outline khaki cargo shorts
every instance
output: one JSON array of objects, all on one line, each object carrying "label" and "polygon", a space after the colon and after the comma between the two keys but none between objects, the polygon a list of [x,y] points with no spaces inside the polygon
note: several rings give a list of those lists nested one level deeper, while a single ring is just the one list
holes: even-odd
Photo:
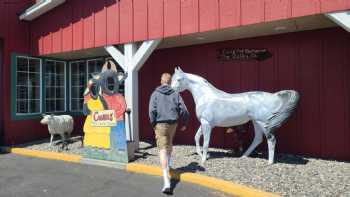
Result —
[{"label": "khaki cargo shorts", "polygon": [[172,147],[173,138],[175,134],[177,125],[177,123],[172,124],[164,123],[157,123],[155,127],[156,140],[157,146],[159,149],[163,149],[167,148]]}]

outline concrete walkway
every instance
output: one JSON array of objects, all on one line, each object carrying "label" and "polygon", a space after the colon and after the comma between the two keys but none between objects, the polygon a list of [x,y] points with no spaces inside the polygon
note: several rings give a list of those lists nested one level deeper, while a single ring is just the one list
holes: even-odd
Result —
[{"label": "concrete walkway", "polygon": [[[18,156],[13,154],[0,154],[0,196],[13,197],[11,196],[22,197],[60,197],[64,196],[85,197],[95,196],[104,197],[140,197],[146,197],[165,196],[159,192],[162,185],[162,181],[161,177],[157,177],[128,173],[124,171],[111,168],[77,164],[69,163],[61,161],[57,161]],[[180,182],[175,185],[174,196],[218,196],[222,197],[227,195],[218,192],[187,183]]]}]

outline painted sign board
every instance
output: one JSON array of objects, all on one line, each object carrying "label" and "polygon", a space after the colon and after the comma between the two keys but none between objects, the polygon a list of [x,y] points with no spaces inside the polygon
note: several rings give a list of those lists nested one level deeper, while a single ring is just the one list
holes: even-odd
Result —
[{"label": "painted sign board", "polygon": [[220,61],[227,61],[234,60],[245,61],[250,60],[263,61],[267,59],[272,57],[272,54],[266,49],[257,49],[239,48],[223,48],[225,49],[221,49],[217,50],[217,59]]},{"label": "painted sign board", "polygon": [[[119,78],[120,74],[117,71],[115,64],[111,61],[107,61],[103,67],[102,72],[97,75],[94,75],[92,79],[89,80],[88,85],[84,93],[84,114],[87,116],[84,124],[84,146],[83,157],[91,159],[114,161],[127,163],[129,160],[125,126],[124,116],[126,109],[126,102],[124,96],[119,93],[119,84],[126,78],[126,74],[122,79]],[[108,68],[108,64],[110,64],[110,68]]]}]

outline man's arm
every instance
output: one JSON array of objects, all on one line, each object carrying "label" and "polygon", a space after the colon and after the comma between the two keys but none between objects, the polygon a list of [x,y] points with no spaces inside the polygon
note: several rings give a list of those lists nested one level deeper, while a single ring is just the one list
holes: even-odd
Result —
[{"label": "man's arm", "polygon": [[189,113],[185,104],[184,103],[184,102],[181,96],[179,94],[179,108],[180,116],[181,116],[185,127],[187,127],[189,120]]},{"label": "man's arm", "polygon": [[149,116],[150,122],[153,128],[154,126],[155,128],[156,123],[157,111],[157,101],[156,97],[154,93],[152,93],[149,104]]}]

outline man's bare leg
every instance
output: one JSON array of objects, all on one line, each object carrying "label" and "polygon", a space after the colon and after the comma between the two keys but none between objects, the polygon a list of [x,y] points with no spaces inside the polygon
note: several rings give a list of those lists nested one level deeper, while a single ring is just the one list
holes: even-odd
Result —
[{"label": "man's bare leg", "polygon": [[163,149],[161,149],[159,153],[160,157],[160,161],[163,173],[164,185],[162,189],[162,192],[165,193],[170,193],[170,184],[169,171],[168,158],[169,158],[168,154],[168,150],[165,148]]},{"label": "man's bare leg", "polygon": [[172,162],[171,164],[172,159],[171,161],[172,155],[172,151],[173,149],[171,145],[167,150],[167,154],[168,158],[167,163],[168,166],[167,166],[169,170],[171,167]]}]

